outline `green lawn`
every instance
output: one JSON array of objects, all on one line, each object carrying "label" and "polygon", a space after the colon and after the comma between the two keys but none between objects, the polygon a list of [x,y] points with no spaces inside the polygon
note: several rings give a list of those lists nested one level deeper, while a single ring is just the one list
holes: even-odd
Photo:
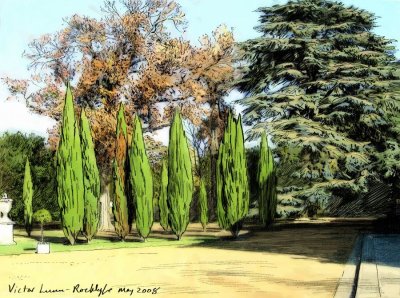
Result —
[{"label": "green lawn", "polygon": [[[130,236],[125,242],[119,241],[112,233],[108,235],[104,234],[97,237],[89,243],[85,242],[84,238],[79,239],[80,241],[75,245],[66,245],[64,235],[61,230],[45,230],[45,241],[50,242],[50,246],[51,252],[79,251],[90,250],[109,249],[146,247],[165,246],[185,246],[207,242],[216,241],[218,238],[214,236],[204,235],[205,236],[191,235],[185,236],[179,241],[175,240],[173,235],[164,233],[158,233],[155,235],[150,234],[150,237],[144,242],[140,242],[138,238]],[[14,239],[17,243],[16,245],[4,246],[0,246],[0,255],[13,255],[35,253],[37,243],[40,238],[38,231],[34,231],[31,237],[27,237],[25,231],[21,229],[16,229],[14,233]]]}]

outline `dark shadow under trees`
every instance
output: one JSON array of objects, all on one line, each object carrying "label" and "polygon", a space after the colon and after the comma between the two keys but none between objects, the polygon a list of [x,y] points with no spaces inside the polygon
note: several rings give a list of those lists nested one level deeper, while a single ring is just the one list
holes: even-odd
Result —
[{"label": "dark shadow under trees", "polygon": [[246,251],[266,253],[293,255],[294,258],[314,258],[321,262],[338,263],[346,263],[350,254],[358,234],[370,232],[374,230],[374,223],[370,221],[358,221],[353,223],[341,222],[303,223],[276,224],[268,230],[263,229],[258,226],[252,226],[244,225],[243,230],[248,230],[248,233],[240,234],[236,240],[229,236],[221,237],[215,241],[207,241],[200,244],[195,244],[191,246],[217,249]]}]

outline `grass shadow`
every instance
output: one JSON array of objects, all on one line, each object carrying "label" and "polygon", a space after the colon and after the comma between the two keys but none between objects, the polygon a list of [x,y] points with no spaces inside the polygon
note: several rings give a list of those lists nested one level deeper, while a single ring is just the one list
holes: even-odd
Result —
[{"label": "grass shadow", "polygon": [[155,233],[151,233],[153,234],[149,235],[149,238],[154,239],[158,239],[166,241],[177,241],[175,242],[179,243],[175,235],[171,234],[164,236],[156,235]]},{"label": "grass shadow", "polygon": [[[65,237],[57,236],[46,236],[48,237],[44,237],[44,242],[48,242],[58,244],[64,244],[69,243],[67,239]],[[38,242],[42,241],[40,236],[32,236],[28,238],[30,238],[36,240]]]},{"label": "grass shadow", "polygon": [[245,234],[241,234],[238,238],[234,239],[230,236],[223,236],[215,241],[207,241],[190,246],[218,249],[233,250],[293,255],[297,258],[308,258],[317,259],[322,262],[337,263],[346,263],[356,238],[359,233],[364,233],[373,229],[371,222],[343,223],[339,222],[334,223],[309,223],[301,224],[293,223],[277,224],[266,230],[258,226],[246,226],[242,229],[249,231]]}]

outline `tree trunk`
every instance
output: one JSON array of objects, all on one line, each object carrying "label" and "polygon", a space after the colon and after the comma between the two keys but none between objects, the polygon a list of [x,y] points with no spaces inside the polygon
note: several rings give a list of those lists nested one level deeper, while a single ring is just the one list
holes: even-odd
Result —
[{"label": "tree trunk", "polygon": [[210,194],[209,198],[210,222],[216,220],[217,193],[216,177],[216,173],[218,156],[219,145],[222,137],[225,124],[225,117],[226,111],[221,106],[221,101],[216,97],[211,105],[210,128],[211,137],[210,148]]},{"label": "tree trunk", "polygon": [[114,226],[112,225],[111,218],[112,215],[111,206],[110,184],[107,184],[104,189],[103,192],[100,197],[100,214],[99,231],[114,231]]},{"label": "tree trunk", "polygon": [[230,231],[232,235],[233,238],[236,239],[237,239],[240,231],[242,229],[243,223],[244,222],[240,221],[231,226]]},{"label": "tree trunk", "polygon": [[43,226],[43,222],[41,225],[41,243],[45,242],[44,241],[44,237]]},{"label": "tree trunk", "polygon": [[215,221],[216,219],[216,209],[217,195],[216,174],[216,170],[218,154],[218,141],[215,132],[212,135],[210,150],[210,172],[211,170],[210,177],[210,192],[208,204],[210,213],[209,212],[210,218],[210,222]]}]

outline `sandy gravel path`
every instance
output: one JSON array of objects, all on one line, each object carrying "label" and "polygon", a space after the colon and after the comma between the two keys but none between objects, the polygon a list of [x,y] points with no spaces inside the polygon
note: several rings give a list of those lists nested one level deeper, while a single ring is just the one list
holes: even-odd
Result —
[{"label": "sandy gravel path", "polygon": [[[165,297],[333,297],[340,276],[358,230],[353,227],[337,227],[323,228],[319,226],[299,229],[284,228],[274,232],[255,231],[237,241],[224,240],[217,243],[187,247],[157,247],[53,253],[49,255],[28,254],[16,256],[0,256],[0,297],[32,297],[110,297],[140,297],[144,296]],[[59,291],[56,293],[39,293],[43,283],[42,291]],[[33,291],[29,293],[24,286],[29,288]],[[103,289],[103,294],[95,288]],[[137,293],[145,289],[146,293]]]}]

